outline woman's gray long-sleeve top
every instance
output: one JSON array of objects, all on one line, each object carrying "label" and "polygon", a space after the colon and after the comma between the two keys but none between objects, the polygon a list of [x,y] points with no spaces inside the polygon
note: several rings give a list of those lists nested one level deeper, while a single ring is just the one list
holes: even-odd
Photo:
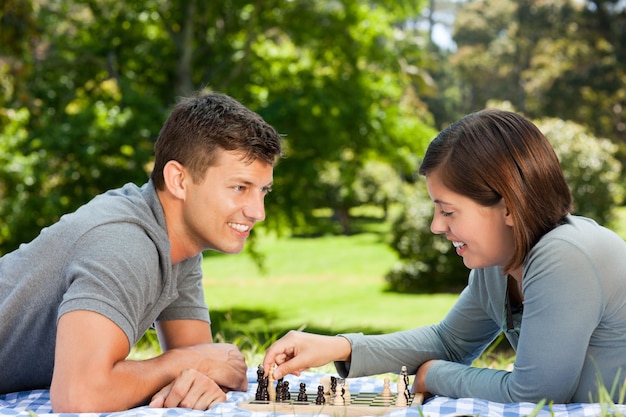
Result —
[{"label": "woman's gray long-sleeve top", "polygon": [[[399,371],[404,364],[413,375],[426,360],[439,359],[429,369],[425,382],[429,392],[455,398],[469,397],[504,403],[511,402],[538,402],[543,399],[557,403],[574,402],[596,402],[599,390],[598,381],[609,391],[618,382],[613,398],[616,402],[626,374],[626,243],[618,235],[586,218],[568,216],[565,222],[542,237],[529,254],[523,268],[523,310],[513,314],[507,323],[507,279],[499,267],[471,270],[468,284],[451,310],[439,324],[385,335],[344,334],[352,346],[351,362],[336,362],[338,372],[345,378]],[[472,367],[472,363],[502,331],[516,352],[514,371]]]}]

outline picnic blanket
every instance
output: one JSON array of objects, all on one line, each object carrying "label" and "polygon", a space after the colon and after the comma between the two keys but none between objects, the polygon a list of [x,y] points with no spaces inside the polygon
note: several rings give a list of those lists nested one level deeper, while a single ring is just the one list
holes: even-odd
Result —
[{"label": "picnic blanket", "polygon": [[[154,417],[166,416],[171,417],[269,417],[276,415],[272,412],[247,411],[237,405],[254,398],[257,386],[256,368],[248,368],[248,392],[234,392],[228,393],[226,402],[218,404],[207,411],[200,411],[181,408],[171,409],[156,409],[143,406],[121,412],[109,413],[83,413],[79,414],[63,413],[53,413],[48,390],[36,390],[0,395],[0,416],[23,416],[30,417],[34,415],[50,417],[135,417],[139,416]],[[626,406],[618,405],[613,406],[598,404],[552,404],[540,406],[530,403],[512,403],[504,404],[469,398],[455,399],[443,397],[433,397],[420,406],[393,411],[386,416],[391,417],[485,416],[494,417],[514,417],[531,415],[542,417],[593,417],[611,414],[626,414]],[[381,378],[350,378],[350,392],[382,392],[384,382]],[[303,382],[312,387],[317,386],[324,374],[307,372],[298,377],[290,375],[284,378],[294,387]],[[316,413],[312,415],[323,417],[330,415]],[[311,416],[302,414],[297,417]]]}]

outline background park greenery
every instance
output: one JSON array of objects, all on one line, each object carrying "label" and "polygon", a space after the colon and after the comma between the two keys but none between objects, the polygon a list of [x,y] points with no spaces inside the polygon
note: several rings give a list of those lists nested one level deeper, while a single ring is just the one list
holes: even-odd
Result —
[{"label": "background park greenery", "polygon": [[[3,0],[0,8],[0,253],[6,253],[102,191],[130,182],[145,183],[151,164],[153,142],[176,97],[203,88],[224,92],[247,104],[285,135],[286,154],[277,167],[274,191],[267,200],[269,218],[257,232],[247,255],[237,257],[238,270],[217,274],[218,266],[207,268],[208,298],[217,293],[214,320],[226,322],[230,316],[246,317],[251,326],[231,329],[239,335],[260,321],[254,315],[264,313],[269,323],[299,304],[286,305],[319,292],[317,319],[283,324],[336,331],[355,328],[391,330],[396,320],[368,318],[366,323],[354,322],[376,306],[404,306],[394,316],[425,317],[436,295],[420,296],[419,302],[406,293],[455,292],[465,281],[466,271],[449,246],[427,231],[432,207],[415,172],[424,149],[437,131],[466,113],[489,106],[514,109],[536,121],[556,148],[575,196],[576,211],[618,229],[621,223],[613,216],[623,204],[626,143],[626,9],[620,0],[369,0],[211,0]],[[334,266],[331,276],[314,269],[295,276],[293,263],[271,257],[289,241],[288,253],[303,253]],[[442,46],[432,42],[438,7],[454,7],[453,44]],[[360,242],[349,261],[330,263],[331,256],[349,251],[346,239]],[[376,221],[363,221],[362,207],[374,207]],[[253,288],[258,294],[238,306],[234,301]],[[331,252],[306,247],[313,242],[323,242]],[[385,228],[385,233],[363,230],[364,226]],[[221,256],[207,254],[207,262],[220,262]],[[372,292],[382,295],[381,302],[365,297]],[[277,281],[291,282],[278,293]],[[350,304],[348,300],[369,300],[363,304]]]}]

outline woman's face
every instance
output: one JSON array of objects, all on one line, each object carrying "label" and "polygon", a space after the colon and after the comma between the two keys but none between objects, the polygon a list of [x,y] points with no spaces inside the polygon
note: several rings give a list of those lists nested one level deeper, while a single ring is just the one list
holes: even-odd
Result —
[{"label": "woman's face", "polygon": [[441,180],[439,173],[435,171],[426,177],[426,182],[429,194],[435,205],[434,214],[431,226],[431,231],[436,234],[445,234],[446,238],[452,242],[456,249],[457,254],[462,257],[465,265],[471,269],[482,268],[494,266],[505,266],[512,257],[514,252],[514,240],[512,219],[503,200],[491,207],[486,207],[465,196],[454,192],[447,188]]}]

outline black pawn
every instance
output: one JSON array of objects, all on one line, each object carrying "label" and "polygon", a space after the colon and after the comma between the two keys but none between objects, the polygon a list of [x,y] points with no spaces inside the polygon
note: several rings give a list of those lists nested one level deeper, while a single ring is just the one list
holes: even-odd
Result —
[{"label": "black pawn", "polygon": [[278,402],[282,402],[285,400],[284,395],[284,391],[283,380],[282,378],[277,381],[276,390],[276,401]]},{"label": "black pawn", "polygon": [[299,402],[307,402],[308,400],[306,392],[306,384],[304,383],[300,383],[300,387],[297,400]]},{"label": "black pawn", "polygon": [[323,385],[319,385],[318,387],[316,399],[315,401],[316,405],[321,405],[325,403],[324,389]]},{"label": "black pawn", "polygon": [[285,401],[289,401],[291,397],[290,396],[289,387],[289,383],[288,381],[284,381],[283,385],[284,399]]}]

